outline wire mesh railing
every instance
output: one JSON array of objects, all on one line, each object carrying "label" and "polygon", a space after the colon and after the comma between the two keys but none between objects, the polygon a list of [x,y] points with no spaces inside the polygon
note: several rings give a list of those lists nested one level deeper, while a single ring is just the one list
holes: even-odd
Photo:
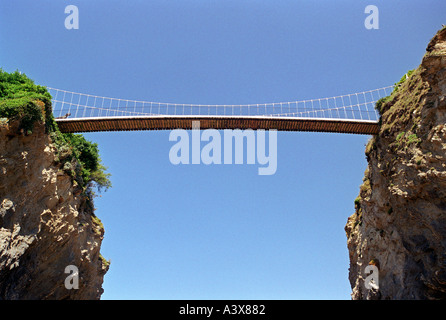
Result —
[{"label": "wire mesh railing", "polygon": [[378,121],[379,117],[375,105],[380,98],[387,96],[393,91],[393,85],[382,88],[356,93],[324,98],[297,101],[253,104],[229,105],[210,105],[167,103],[121,99],[80,93],[47,87],[52,97],[53,113],[56,118],[68,118],[113,117],[164,116],[168,115],[187,116],[231,116],[235,117],[250,116],[273,117],[313,118]]}]

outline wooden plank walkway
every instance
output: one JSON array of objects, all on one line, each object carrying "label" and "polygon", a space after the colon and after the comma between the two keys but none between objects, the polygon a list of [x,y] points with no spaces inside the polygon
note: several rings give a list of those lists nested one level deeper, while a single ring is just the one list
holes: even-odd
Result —
[{"label": "wooden plank walkway", "polygon": [[200,129],[255,129],[275,129],[279,131],[329,132],[336,133],[343,133],[373,135],[378,133],[379,129],[376,121],[357,120],[296,118],[284,117],[242,116],[186,116],[164,115],[155,115],[153,116],[123,117],[116,117],[61,119],[55,119],[59,127],[62,132],[80,133],[105,131],[122,131],[155,130],[192,129],[192,121],[200,121]]}]

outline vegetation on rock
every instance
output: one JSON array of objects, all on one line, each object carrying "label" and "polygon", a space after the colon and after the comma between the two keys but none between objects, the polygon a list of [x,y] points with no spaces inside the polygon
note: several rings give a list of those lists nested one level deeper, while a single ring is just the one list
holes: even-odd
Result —
[{"label": "vegetation on rock", "polygon": [[81,134],[61,133],[55,121],[52,113],[51,96],[44,86],[37,85],[29,78],[26,75],[16,71],[12,73],[7,73],[0,69],[0,118],[4,118],[10,121],[18,121],[20,130],[25,134],[31,134],[35,123],[39,121],[44,122],[47,131],[57,148],[57,157],[56,161],[60,164],[61,169],[72,177],[74,184],[80,187],[90,200],[94,196],[93,187],[97,188],[99,192],[104,191],[111,187],[110,174],[106,172],[106,168],[102,165],[97,144],[86,140]]}]

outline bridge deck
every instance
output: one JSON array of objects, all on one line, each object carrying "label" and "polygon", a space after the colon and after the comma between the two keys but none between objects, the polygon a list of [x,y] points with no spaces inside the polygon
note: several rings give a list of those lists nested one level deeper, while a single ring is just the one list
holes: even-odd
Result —
[{"label": "bridge deck", "polygon": [[365,134],[370,135],[377,134],[379,129],[377,121],[357,120],[329,119],[295,118],[285,117],[245,116],[190,116],[158,115],[148,116],[124,117],[79,118],[55,119],[59,127],[62,132],[80,133],[84,132],[115,131],[160,130],[185,129],[192,129],[192,121],[200,121],[200,129],[207,129],[211,128],[216,129],[276,129],[280,131],[332,132],[337,133]]}]

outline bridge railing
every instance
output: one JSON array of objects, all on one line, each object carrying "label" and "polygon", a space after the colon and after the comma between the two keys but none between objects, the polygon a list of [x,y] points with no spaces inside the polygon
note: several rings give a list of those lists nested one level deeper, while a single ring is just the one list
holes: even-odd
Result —
[{"label": "bridge railing", "polygon": [[393,86],[389,86],[378,89],[326,98],[286,102],[234,105],[209,105],[166,103],[121,99],[80,93],[47,87],[52,97],[53,113],[55,117],[62,117],[66,116],[73,118],[130,116],[178,115],[239,116],[289,117],[302,118],[316,118],[377,121],[379,116],[375,108],[376,101],[383,97],[387,96],[393,91]]}]

